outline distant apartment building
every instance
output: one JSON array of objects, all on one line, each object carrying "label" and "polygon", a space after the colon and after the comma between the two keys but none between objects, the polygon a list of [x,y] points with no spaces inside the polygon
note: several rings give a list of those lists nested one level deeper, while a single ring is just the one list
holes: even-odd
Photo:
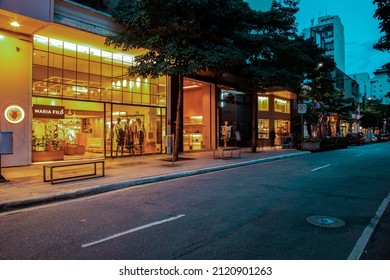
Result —
[{"label": "distant apartment building", "polygon": [[306,39],[313,38],[317,44],[321,47],[326,51],[326,55],[334,59],[337,68],[344,72],[345,70],[345,48],[344,27],[339,16],[333,16],[327,15],[327,16],[318,17],[318,21],[317,25],[314,25],[314,19],[312,19],[312,26],[303,30],[303,34]]},{"label": "distant apartment building", "polygon": [[378,100],[382,100],[382,104],[390,105],[390,100],[389,96],[390,92],[390,70],[381,69],[374,72],[374,76],[370,81],[370,86],[369,91],[367,97],[367,99]]}]

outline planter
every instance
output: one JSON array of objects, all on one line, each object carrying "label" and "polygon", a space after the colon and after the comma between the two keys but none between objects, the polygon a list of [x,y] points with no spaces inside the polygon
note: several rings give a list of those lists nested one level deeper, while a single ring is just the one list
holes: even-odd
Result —
[{"label": "planter", "polygon": [[321,147],[320,142],[316,142],[318,143],[303,143],[302,148],[302,150],[307,151],[319,151]]},{"label": "planter", "polygon": [[64,160],[64,151],[60,150],[62,151],[33,151],[32,154],[32,162],[55,161]]}]

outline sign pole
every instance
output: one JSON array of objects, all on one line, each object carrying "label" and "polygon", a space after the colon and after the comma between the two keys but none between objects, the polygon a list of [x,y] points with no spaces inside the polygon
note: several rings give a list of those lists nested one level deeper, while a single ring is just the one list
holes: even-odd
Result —
[{"label": "sign pole", "polygon": [[301,113],[301,150],[303,150],[304,134],[304,126],[303,117],[303,113]]},{"label": "sign pole", "polygon": [[307,108],[306,104],[305,104],[301,103],[303,104],[298,104],[298,112],[301,116],[301,150],[303,150],[304,134],[304,125],[303,114],[306,113],[307,109]]}]

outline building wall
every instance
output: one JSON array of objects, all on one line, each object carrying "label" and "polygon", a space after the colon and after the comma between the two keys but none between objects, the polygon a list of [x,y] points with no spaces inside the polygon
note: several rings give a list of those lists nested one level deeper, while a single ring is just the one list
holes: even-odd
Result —
[{"label": "building wall", "polygon": [[390,75],[389,77],[390,71],[388,70],[379,70],[375,72],[374,71],[374,76],[370,81],[370,87],[367,99],[373,99],[375,100],[382,99],[382,104],[390,104],[390,98],[385,96],[390,93]]},{"label": "building wall", "polygon": [[337,66],[340,70],[345,71],[345,48],[344,27],[341,20],[338,16],[334,16],[326,15],[328,16],[318,17],[318,24],[310,27],[303,30],[304,37],[306,38],[314,37],[317,44],[321,47],[326,48],[326,55],[333,57],[335,62]]},{"label": "building wall", "polygon": [[[7,166],[26,165],[30,163],[31,159],[31,87],[31,73],[32,43],[24,37],[19,37],[18,35],[2,32],[4,37],[0,41],[0,61],[7,67],[2,67],[0,78],[0,110],[1,114],[0,121],[0,131],[13,131],[13,155],[6,155],[2,156],[2,166]],[[25,117],[23,121],[17,124],[10,123],[5,119],[4,114],[6,108],[11,105],[17,105],[23,108],[25,113]]]},{"label": "building wall", "polygon": [[0,3],[0,9],[15,13],[36,19],[48,22],[51,21],[51,17],[54,0],[16,0],[18,1],[12,0],[2,0]]}]

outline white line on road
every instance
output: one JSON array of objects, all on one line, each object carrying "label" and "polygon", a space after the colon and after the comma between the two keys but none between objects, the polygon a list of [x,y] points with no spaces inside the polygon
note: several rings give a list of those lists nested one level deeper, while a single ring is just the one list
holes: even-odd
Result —
[{"label": "white line on road", "polygon": [[356,155],[354,156],[357,157],[364,155],[361,153]]},{"label": "white line on road", "polygon": [[331,165],[329,164],[322,166],[311,170],[312,172],[315,171],[325,168],[329,167]]},{"label": "white line on road", "polygon": [[347,260],[359,260],[367,244],[377,225],[382,216],[390,202],[390,192],[385,199],[382,202],[375,215],[371,220],[369,224],[367,225],[352,251],[349,256]]},{"label": "white line on road", "polygon": [[180,214],[182,215],[177,215],[177,216],[162,220],[151,223],[134,228],[127,231],[115,234],[107,237],[103,239],[99,240],[89,243],[81,245],[82,248],[84,248],[98,244],[115,238],[131,233],[148,228],[154,226],[158,225],[175,220],[181,218],[185,216],[185,214]]}]

